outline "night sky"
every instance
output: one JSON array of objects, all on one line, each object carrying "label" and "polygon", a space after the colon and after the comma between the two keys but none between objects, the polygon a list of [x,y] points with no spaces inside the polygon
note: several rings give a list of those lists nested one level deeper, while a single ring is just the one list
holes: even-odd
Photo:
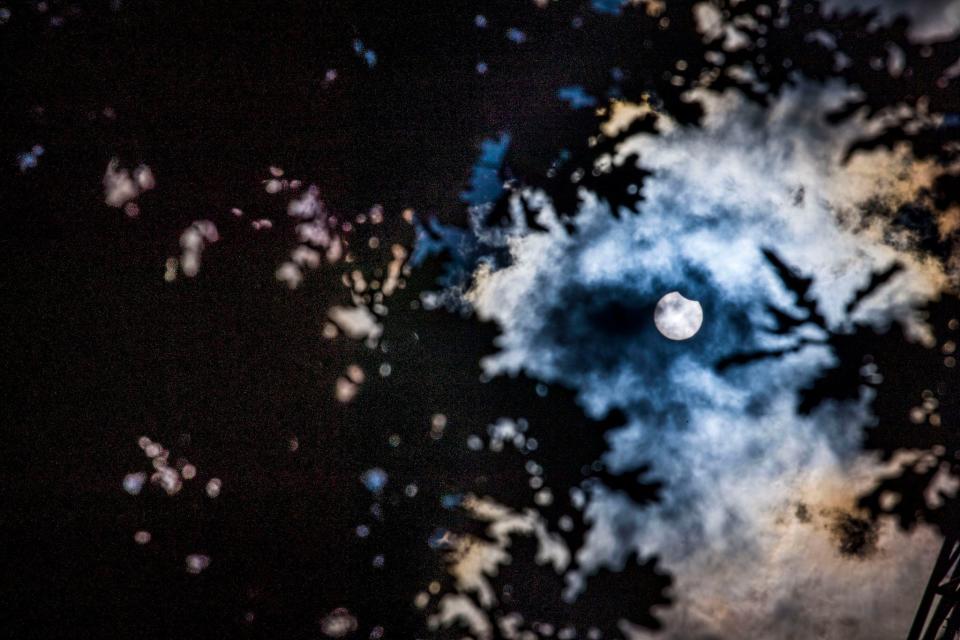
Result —
[{"label": "night sky", "polygon": [[[956,372],[960,149],[960,4],[861,0],[839,14],[830,3],[546,1],[179,3],[132,0],[0,3],[0,64],[4,89],[0,181],[5,388],[4,547],[0,635],[12,638],[666,638],[905,638],[941,545],[958,534],[960,384]],[[672,341],[653,320],[659,299],[673,290],[702,306],[694,336]]]}]

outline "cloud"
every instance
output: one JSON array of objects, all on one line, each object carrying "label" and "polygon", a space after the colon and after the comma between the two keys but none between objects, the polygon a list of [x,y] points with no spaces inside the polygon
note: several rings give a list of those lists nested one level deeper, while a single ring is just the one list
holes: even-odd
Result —
[{"label": "cloud", "polygon": [[332,306],[328,312],[328,316],[350,338],[356,340],[366,339],[376,341],[382,335],[383,327],[377,320],[376,316],[365,306],[353,306],[349,307],[339,306]]},{"label": "cloud", "polygon": [[[121,207],[137,198],[141,193],[153,189],[156,185],[155,178],[150,167],[146,165],[140,165],[131,173],[128,169],[120,167],[118,158],[112,158],[108,164],[103,178],[104,194],[104,200],[107,205],[114,207]],[[36,154],[36,146],[33,154],[42,155],[42,146],[40,150],[40,154]]]},{"label": "cloud", "polygon": [[960,33],[960,0],[925,0],[921,2],[914,0],[823,0],[821,11],[826,18],[834,14],[846,15],[854,11],[876,11],[881,21],[888,23],[901,16],[909,19],[908,37],[917,42],[931,42],[947,40]]},{"label": "cloud", "polygon": [[[827,126],[822,116],[854,94],[841,84],[800,85],[764,110],[732,94],[702,96],[707,113],[703,128],[681,128],[663,119],[659,135],[638,134],[620,145],[613,163],[636,153],[653,176],[645,180],[639,215],[614,216],[594,195],[584,191],[574,233],[552,224],[545,233],[515,232],[508,237],[509,265],[482,264],[466,297],[480,317],[499,324],[498,352],[483,361],[487,375],[523,373],[576,388],[587,412],[597,416],[614,407],[626,410],[631,423],[612,438],[607,462],[615,469],[632,469],[648,461],[665,484],[663,503],[639,511],[618,496],[598,493],[586,510],[594,525],[579,559],[588,568],[618,563],[632,549],[659,555],[677,580],[678,603],[665,617],[669,637],[877,638],[904,635],[938,542],[929,531],[901,534],[888,525],[862,532],[868,548],[837,537],[857,533],[856,497],[883,471],[878,462],[859,453],[862,430],[870,419],[864,401],[830,404],[807,416],[797,415],[797,393],[835,358],[824,345],[799,346],[797,338],[773,335],[769,306],[799,317],[802,312],[763,254],[767,248],[815,280],[811,290],[831,327],[839,329],[851,321],[845,305],[874,273],[899,262],[904,268],[858,310],[858,319],[882,327],[895,318],[922,332],[911,308],[937,295],[950,280],[940,263],[913,250],[909,234],[862,212],[866,201],[894,207],[911,200],[934,174],[902,151],[861,154],[842,164],[846,145],[878,125],[858,118],[839,126]],[[703,305],[702,331],[684,343],[667,340],[653,326],[653,310],[661,295],[675,290]],[[715,363],[737,352],[797,346],[791,354],[720,372]],[[795,517],[800,503],[812,517]]]}]

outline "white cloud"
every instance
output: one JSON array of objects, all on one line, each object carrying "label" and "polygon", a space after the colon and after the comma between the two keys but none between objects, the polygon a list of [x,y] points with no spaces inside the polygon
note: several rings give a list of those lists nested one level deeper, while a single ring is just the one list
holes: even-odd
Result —
[{"label": "white cloud", "polygon": [[[858,490],[866,489],[882,468],[857,450],[867,415],[862,402],[826,405],[809,417],[796,414],[797,392],[834,358],[824,347],[808,346],[793,354],[718,373],[713,364],[729,354],[791,343],[761,331],[770,324],[767,304],[799,312],[761,252],[766,247],[816,280],[812,291],[833,328],[846,324],[845,304],[873,273],[900,261],[905,269],[865,303],[860,319],[882,325],[894,317],[911,323],[910,307],[939,293],[948,280],[940,265],[909,250],[909,240],[878,221],[859,216],[860,205],[870,198],[894,205],[909,200],[933,175],[930,168],[903,153],[874,152],[840,163],[846,144],[877,125],[858,119],[829,128],[821,116],[851,93],[840,85],[797,87],[766,111],[731,94],[704,98],[708,113],[703,128],[663,127],[661,136],[638,135],[621,144],[616,162],[635,152],[653,176],[645,181],[640,215],[615,217],[589,193],[585,193],[573,237],[554,226],[549,233],[517,234],[509,239],[512,263],[500,270],[484,265],[467,297],[480,316],[500,324],[499,352],[484,361],[487,374],[518,372],[574,386],[588,411],[597,414],[618,406],[630,414],[630,425],[614,437],[609,463],[626,469],[650,460],[666,485],[664,502],[638,512],[616,496],[598,497],[587,509],[595,524],[581,559],[588,567],[619,560],[633,546],[660,557],[676,576],[678,604],[666,614],[670,636],[876,638],[903,636],[937,545],[927,530],[908,535],[881,526],[872,552],[864,556],[842,557],[830,523],[853,508]],[[653,304],[672,289],[703,304],[705,320],[700,333],[685,343],[670,342],[652,328]],[[801,522],[794,513],[801,501],[815,516]]]},{"label": "white cloud", "polygon": [[901,16],[907,17],[910,21],[908,36],[913,40],[919,42],[930,42],[948,40],[960,33],[960,0],[824,0],[822,4],[822,12],[826,18],[835,14],[844,15],[854,11],[863,11],[876,10],[881,21],[888,23]]}]

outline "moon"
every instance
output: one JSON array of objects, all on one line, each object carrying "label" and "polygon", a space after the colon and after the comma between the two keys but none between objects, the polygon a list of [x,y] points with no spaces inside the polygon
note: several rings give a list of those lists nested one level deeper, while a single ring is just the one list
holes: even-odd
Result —
[{"label": "moon", "polygon": [[697,334],[703,324],[703,311],[699,302],[685,298],[676,290],[665,295],[658,301],[654,313],[654,323],[659,332],[668,339],[679,341],[687,340]]}]

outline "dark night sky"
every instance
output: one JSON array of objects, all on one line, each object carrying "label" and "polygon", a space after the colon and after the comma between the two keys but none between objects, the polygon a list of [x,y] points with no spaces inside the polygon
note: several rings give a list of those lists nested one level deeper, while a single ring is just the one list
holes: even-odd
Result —
[{"label": "dark night sky", "polygon": [[[399,217],[406,206],[447,223],[464,223],[466,209],[458,194],[466,188],[481,140],[510,132],[510,174],[540,184],[561,148],[580,150],[597,123],[591,111],[573,111],[556,98],[557,87],[580,84],[599,94],[611,84],[611,69],[629,59],[659,70],[692,45],[685,39],[670,51],[653,28],[590,12],[587,1],[539,9],[531,2],[166,2],[129,0],[120,4],[50,2],[46,13],[27,2],[0,31],[3,126],[0,161],[2,334],[0,354],[9,378],[4,395],[3,529],[7,529],[0,596],[0,636],[14,638],[318,638],[317,619],[337,605],[393,620],[403,639],[410,621],[411,577],[428,581],[442,572],[436,553],[423,542],[435,515],[425,508],[398,509],[370,542],[357,542],[353,531],[371,502],[358,474],[391,454],[379,436],[396,430],[433,447],[415,427],[441,408],[453,421],[488,420],[519,410],[535,421],[587,421],[567,391],[543,402],[528,379],[478,386],[478,358],[493,349],[491,326],[409,310],[417,291],[435,282],[435,263],[419,271],[391,304],[392,378],[371,382],[358,403],[345,407],[331,399],[330,386],[348,363],[360,360],[370,372],[380,361],[354,343],[320,340],[323,308],[350,300],[337,274],[324,273],[292,293],[276,283],[271,274],[289,250],[294,234],[280,225],[269,243],[228,215],[231,206],[280,219],[283,211],[261,186],[271,165],[320,188],[326,205],[346,218],[381,203],[388,214],[383,236],[410,246],[415,231]],[[119,486],[124,474],[147,466],[135,441],[146,434],[199,464],[201,482],[214,475],[224,480],[224,495],[211,503],[197,484],[175,498],[126,495]],[[507,463],[487,469],[439,446],[428,454],[390,459],[399,471],[440,493],[456,474],[513,482]],[[200,277],[171,286],[163,280],[163,261],[178,251],[177,236],[192,220],[214,218],[227,241],[207,248]],[[135,220],[103,204],[102,172],[114,155],[128,168],[144,162],[156,171],[157,188],[138,199],[143,213]],[[184,572],[183,557],[198,550],[209,552],[214,563],[199,577]],[[384,549],[404,559],[396,571],[372,572],[368,558]],[[46,149],[36,168],[22,173],[11,159],[38,143]],[[596,439],[558,434],[557,448],[604,446],[602,430]],[[628,78],[627,89],[637,94],[670,78],[657,72],[651,79]],[[376,52],[379,62],[371,69],[351,49],[356,38]],[[663,583],[643,582],[644,605],[658,599]],[[137,547],[130,536],[141,527],[154,532],[152,544]],[[515,45],[503,35],[512,26],[526,32],[527,42]],[[384,427],[375,433],[350,428],[354,423]],[[360,257],[372,265],[383,257],[375,252]],[[473,25],[477,13],[486,16],[486,29]],[[336,81],[325,83],[327,69],[337,69]]]},{"label": "dark night sky", "polygon": [[[323,186],[325,200],[336,211],[354,212],[380,202],[395,215],[405,205],[455,221],[463,216],[459,198],[481,139],[505,129],[513,133],[518,164],[545,167],[575,117],[553,97],[559,79],[579,81],[606,72],[589,52],[592,38],[562,42],[533,30],[522,49],[502,37],[507,26],[534,27],[532,7],[502,11],[469,3],[186,3],[128,2],[116,11],[94,2],[56,28],[47,25],[49,14],[19,11],[0,37],[5,92],[5,158],[39,143],[47,149],[40,166],[26,175],[4,163],[3,289],[5,298],[3,356],[12,381],[4,401],[13,448],[6,448],[4,519],[15,535],[8,548],[1,609],[6,637],[229,637],[243,630],[259,637],[315,637],[318,613],[334,579],[365,590],[347,575],[351,564],[330,564],[354,524],[342,505],[355,501],[357,468],[330,464],[330,457],[350,452],[334,433],[328,385],[342,356],[317,340],[320,326],[314,312],[331,294],[320,285],[289,294],[267,278],[284,249],[237,232],[229,251],[213,246],[205,258],[218,267],[176,289],[162,281],[162,264],[190,219],[224,214],[238,199],[268,207],[259,183],[270,164]],[[141,505],[117,485],[125,473],[141,465],[135,439],[146,432],[171,447],[189,432],[188,456],[217,471],[229,490],[212,511],[193,498]],[[140,199],[147,214],[134,221],[102,204],[100,181],[106,161],[112,156],[157,167],[158,191]],[[183,573],[182,557],[198,545],[216,549],[213,568],[198,580]],[[353,38],[362,38],[380,57],[370,70],[350,50]],[[156,527],[157,542],[147,552],[130,541],[133,529]],[[256,602],[266,622],[252,630],[241,624],[242,614]],[[492,27],[480,34],[472,20],[482,10]],[[291,433],[303,444],[296,457],[286,449]],[[482,58],[492,70],[483,78],[472,68]],[[329,67],[339,74],[329,89],[321,85]],[[396,224],[395,238],[410,241],[411,230]],[[69,6],[54,2],[50,13],[67,12]]]}]

